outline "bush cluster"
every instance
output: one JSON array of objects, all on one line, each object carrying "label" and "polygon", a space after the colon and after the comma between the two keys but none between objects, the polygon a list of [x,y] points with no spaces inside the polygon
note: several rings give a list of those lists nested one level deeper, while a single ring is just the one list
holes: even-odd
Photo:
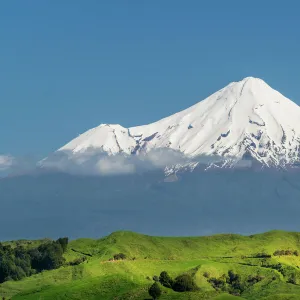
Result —
[{"label": "bush cluster", "polygon": [[263,280],[264,278],[263,276],[259,275],[250,275],[247,280],[247,282],[251,285],[253,285]]},{"label": "bush cluster", "polygon": [[69,263],[70,266],[75,266],[80,264],[86,261],[87,259],[87,258],[83,256],[84,257],[77,258],[74,260],[70,262]]},{"label": "bush cluster", "polygon": [[218,290],[225,291],[227,290],[227,277],[224,275],[220,276],[222,277],[217,278],[213,277],[208,279],[207,281],[211,284],[214,289],[220,291]]},{"label": "bush cluster", "polygon": [[189,292],[198,290],[198,288],[191,275],[187,274],[182,274],[175,278],[175,280],[173,283],[172,287],[174,291],[179,292]]},{"label": "bush cluster", "polygon": [[113,257],[114,260],[122,260],[126,259],[126,255],[122,253],[117,253],[119,254],[115,254]]},{"label": "bush cluster", "polygon": [[263,253],[258,253],[253,256],[255,258],[269,258],[273,257],[269,254],[262,252]]},{"label": "bush cluster", "polygon": [[281,263],[274,264],[270,264],[266,262],[262,262],[262,267],[266,268],[270,268],[278,271],[284,275],[284,271],[283,267]]},{"label": "bush cluster", "polygon": [[0,283],[9,280],[19,280],[23,278],[44,270],[49,270],[58,268],[64,264],[65,260],[62,254],[66,251],[68,243],[68,238],[61,238],[56,241],[48,241],[42,244],[35,248],[27,249],[19,244],[14,248],[9,245],[2,245],[0,242]]},{"label": "bush cluster", "polygon": [[162,271],[164,272],[161,272],[159,277],[155,275],[154,277],[153,275],[154,284],[150,287],[148,291],[150,296],[154,299],[158,299],[161,295],[161,293],[162,293],[160,288],[159,283],[164,287],[172,289],[177,292],[190,292],[199,290],[199,289],[194,281],[192,276],[189,274],[184,274],[177,276],[174,280],[166,271]]},{"label": "bush cluster", "polygon": [[298,250],[277,250],[272,254],[275,256],[290,256],[294,255],[295,256],[299,256],[299,254]]},{"label": "bush cluster", "polygon": [[198,289],[198,288],[191,275],[189,274],[183,274],[178,276],[174,279],[172,279],[170,275],[165,271],[162,271],[159,277],[159,282],[164,286],[168,288],[170,288],[177,292],[194,291]]},{"label": "bush cluster", "polygon": [[172,288],[174,282],[173,280],[166,271],[165,271],[161,272],[161,273],[159,277],[159,281],[161,284],[162,285],[167,288]]},{"label": "bush cluster", "polygon": [[240,295],[244,290],[250,286],[251,286],[264,279],[262,278],[265,278],[259,275],[250,275],[246,281],[242,282],[240,275],[235,273],[231,270],[227,272],[229,274],[224,274],[218,278],[213,277],[208,279],[207,281],[213,286],[215,290],[220,291],[228,292],[231,294],[236,295]]}]

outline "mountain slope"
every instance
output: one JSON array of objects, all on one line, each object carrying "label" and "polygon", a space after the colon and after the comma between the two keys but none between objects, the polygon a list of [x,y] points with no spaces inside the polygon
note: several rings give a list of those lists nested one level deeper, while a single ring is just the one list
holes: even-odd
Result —
[{"label": "mountain slope", "polygon": [[185,110],[154,123],[142,126],[127,128],[117,125],[103,124],[84,133],[58,150],[58,152],[67,152],[73,154],[81,154],[90,151],[102,151],[110,155],[122,153],[128,155],[146,153],[153,149],[166,148],[178,151],[189,157],[196,157],[200,155],[217,155],[229,158],[240,159],[247,155],[268,166],[281,165],[298,161],[299,157],[300,129],[300,107],[273,89],[262,80],[256,78],[248,77],[239,82],[233,82],[204,100]]}]

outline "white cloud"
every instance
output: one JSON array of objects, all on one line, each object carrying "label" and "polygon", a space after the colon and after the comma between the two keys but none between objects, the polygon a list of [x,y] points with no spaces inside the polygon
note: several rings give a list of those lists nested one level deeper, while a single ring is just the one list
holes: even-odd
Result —
[{"label": "white cloud", "polygon": [[2,176],[5,174],[22,174],[27,173],[35,169],[36,167],[37,158],[33,156],[27,156],[15,157],[11,155],[6,155],[2,154],[4,155],[0,155],[0,172]]},{"label": "white cloud", "polygon": [[181,152],[166,148],[152,150],[147,153],[136,155],[130,155],[120,154],[109,156],[105,152],[97,150],[92,150],[81,153],[74,153],[66,151],[58,151],[39,163],[40,166],[44,169],[60,171],[72,174],[89,175],[104,175],[127,174],[149,170],[159,169],[163,169],[167,166],[178,165],[186,165],[190,163],[194,164],[195,162],[200,163],[207,164],[213,161],[220,161],[220,158],[213,157],[201,156],[192,159],[186,156]]},{"label": "white cloud", "polygon": [[163,169],[167,166],[172,169],[180,168],[186,166],[201,164],[209,164],[213,162],[222,162],[223,158],[203,155],[192,158],[186,156],[181,152],[166,148],[152,150],[147,153],[136,155],[129,155],[119,154],[111,156],[102,151],[96,150],[87,151],[83,153],[72,153],[64,151],[58,151],[52,154],[47,158],[37,163],[37,159],[31,156],[15,157],[8,155],[0,155],[0,172],[7,174],[8,172],[12,174],[22,174],[30,172],[40,167],[45,171],[56,171],[80,175],[106,175],[129,174],[151,170],[159,169]]},{"label": "white cloud", "polygon": [[135,165],[127,159],[124,157],[117,156],[113,157],[108,157],[101,159],[97,162],[96,167],[98,171],[101,175],[127,174],[136,172],[136,168]]},{"label": "white cloud", "polygon": [[15,162],[15,161],[14,157],[13,157],[9,155],[0,155],[0,171],[4,171],[12,167]]}]

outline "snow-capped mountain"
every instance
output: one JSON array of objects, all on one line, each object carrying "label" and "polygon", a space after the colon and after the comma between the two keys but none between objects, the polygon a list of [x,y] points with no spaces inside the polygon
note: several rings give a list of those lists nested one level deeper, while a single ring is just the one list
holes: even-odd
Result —
[{"label": "snow-capped mountain", "polygon": [[297,162],[300,156],[300,107],[271,87],[261,79],[249,77],[237,82],[231,83],[204,100],[185,110],[151,124],[129,128],[125,128],[117,124],[103,124],[87,131],[71,141],[57,151],[69,153],[68,155],[77,155],[86,153],[91,150],[102,151],[110,156],[122,153],[126,155],[138,155],[154,149],[167,148],[178,151],[188,157],[192,158],[202,155],[216,155],[231,159],[239,160],[248,155],[267,166],[273,166],[284,165]]}]

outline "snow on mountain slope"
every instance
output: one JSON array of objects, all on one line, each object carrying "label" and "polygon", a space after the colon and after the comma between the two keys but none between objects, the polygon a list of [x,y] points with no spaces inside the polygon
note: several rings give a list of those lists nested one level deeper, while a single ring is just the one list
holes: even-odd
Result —
[{"label": "snow on mountain slope", "polygon": [[252,77],[248,77],[239,82],[233,82],[204,100],[185,110],[151,124],[137,127],[125,128],[119,125],[103,124],[84,133],[58,150],[74,154],[83,153],[89,149],[100,150],[110,155],[121,153],[129,155],[134,154],[146,153],[153,149],[164,148],[170,148],[181,152],[187,156],[192,158],[202,154],[209,155],[217,155],[230,158],[241,159],[247,154],[267,166],[282,165],[298,161],[300,156],[300,107],[266,84],[263,80]]},{"label": "snow on mountain slope", "polygon": [[116,125],[106,124],[101,124],[99,127],[93,128],[82,134],[78,137],[71,141],[63,147],[58,150],[63,151],[68,150],[77,153],[83,152],[89,149],[100,149],[107,153],[111,155],[123,152],[129,154],[130,154],[136,145],[135,139],[130,135],[129,130],[117,124]]}]

